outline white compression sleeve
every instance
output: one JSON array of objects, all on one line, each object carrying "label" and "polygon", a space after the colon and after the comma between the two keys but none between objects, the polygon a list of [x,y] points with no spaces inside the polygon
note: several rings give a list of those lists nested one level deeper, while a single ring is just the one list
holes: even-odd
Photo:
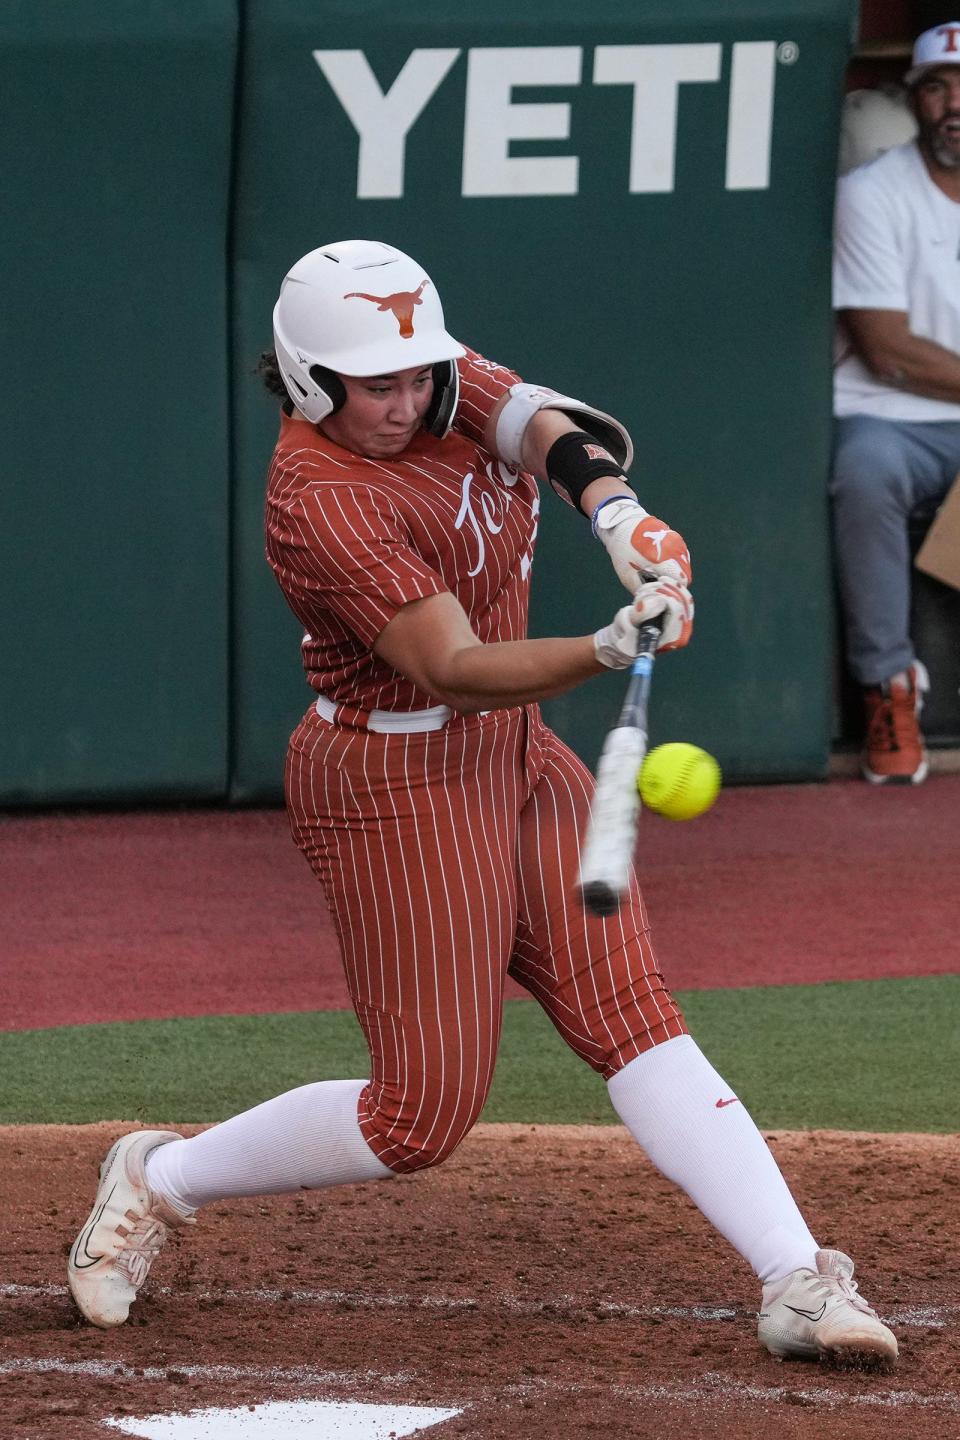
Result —
[{"label": "white compression sleeve", "polygon": [[295,1191],[390,1177],[395,1173],[377,1159],[363,1138],[357,1118],[357,1102],[366,1080],[343,1080],[312,1083],[273,1098],[194,1137],[160,1146],[149,1155],[146,1165],[147,1183],[185,1213],[218,1199]]},{"label": "white compression sleeve", "polygon": [[816,1269],[814,1257],[818,1246],[805,1223],[772,1154],[750,1116],[688,1034],[663,1043],[633,1059],[608,1082],[609,1097],[622,1120],[656,1167],[687,1193],[708,1220],[749,1263],[765,1284],[802,1267]]}]

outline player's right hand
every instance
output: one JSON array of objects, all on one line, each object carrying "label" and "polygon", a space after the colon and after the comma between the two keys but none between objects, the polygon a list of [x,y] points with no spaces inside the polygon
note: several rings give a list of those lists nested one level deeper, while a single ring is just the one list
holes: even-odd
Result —
[{"label": "player's right hand", "polygon": [[662,615],[661,632],[656,649],[661,652],[686,646],[692,632],[694,609],[693,597],[686,586],[669,579],[657,578],[642,584],[636,592],[633,603],[618,611],[612,622],[594,635],[594,649],[597,660],[610,669],[629,669],[636,657],[638,627]]}]

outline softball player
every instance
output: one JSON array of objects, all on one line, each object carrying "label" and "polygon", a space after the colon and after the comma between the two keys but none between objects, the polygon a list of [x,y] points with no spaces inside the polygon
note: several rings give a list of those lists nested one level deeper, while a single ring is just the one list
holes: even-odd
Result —
[{"label": "softball player", "polygon": [[[633,448],[622,424],[582,401],[533,385],[460,345],[447,333],[437,290],[420,265],[387,244],[354,241],[324,246],[301,259],[286,276],[274,314],[275,348],[264,373],[284,406],[266,494],[267,557],[304,632],[301,655],[314,701],[289,741],[285,790],[293,835],[324,889],[340,941],[350,992],[371,1053],[368,1078],[303,1085],[186,1141],[168,1132],[137,1132],[118,1141],[103,1163],[95,1207],[70,1252],[69,1285],[84,1316],[103,1327],[121,1324],[170,1228],[193,1223],[195,1210],[215,1200],[386,1178],[443,1162],[477,1121],[494,1073],[507,973],[535,995],[568,1045],[605,1079],[613,1106],[652,1161],[684,1190],[753,1268],[764,1286],[759,1338],[774,1353],[893,1360],[897,1341],[856,1292],[847,1256],[817,1247],[760,1133],[694,1042],[656,964],[638,884],[614,919],[588,917],[575,894],[580,839],[590,802],[592,777],[541,720],[537,702],[633,660],[637,625],[659,615],[663,650],[686,644],[693,620],[690,559],[682,537],[644,510],[625,479]],[[527,609],[539,504],[537,478],[588,518],[633,598],[604,628],[580,637],[526,639]]]}]

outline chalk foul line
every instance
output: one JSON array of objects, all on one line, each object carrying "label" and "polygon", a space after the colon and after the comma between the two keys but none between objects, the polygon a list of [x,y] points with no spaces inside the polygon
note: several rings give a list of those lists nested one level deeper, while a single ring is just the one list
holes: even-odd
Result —
[{"label": "chalk foul line", "polygon": [[[147,1294],[197,1303],[286,1304],[369,1310],[436,1310],[451,1313],[480,1313],[492,1310],[537,1317],[587,1313],[610,1318],[641,1320],[675,1319],[680,1321],[713,1323],[755,1319],[756,1311],[725,1306],[632,1305],[561,1296],[539,1301],[507,1294],[491,1295],[484,1298],[396,1293],[356,1292],[328,1289],[265,1287],[245,1289],[183,1290],[153,1285]],[[898,1307],[880,1317],[890,1326],[943,1329],[954,1323],[960,1315],[960,1305]],[[1,1284],[0,1298],[62,1298],[69,1294],[67,1286],[51,1285]]]},{"label": "chalk foul line", "polygon": [[[821,1386],[765,1385],[746,1382],[714,1372],[707,1372],[695,1380],[631,1386],[615,1385],[610,1392],[629,1401],[706,1402],[769,1404],[778,1402],[801,1403],[823,1409],[838,1409],[850,1406],[885,1410],[938,1409],[960,1414],[960,1394],[954,1391],[920,1392],[912,1389],[872,1388],[858,1392]],[[135,1367],[113,1360],[68,1361],[47,1357],[23,1357],[0,1362],[0,1375],[52,1373],[108,1380],[168,1380],[173,1376],[212,1381],[265,1381],[275,1385],[361,1387],[409,1385],[421,1378],[411,1374],[314,1370],[306,1367],[286,1367],[210,1365],[175,1365]],[[532,1377],[519,1384],[506,1383],[499,1392],[504,1397],[528,1396],[534,1392],[576,1396],[581,1386]],[[469,1402],[461,1402],[460,1409],[468,1408]]]},{"label": "chalk foul line", "polygon": [[285,1367],[260,1365],[194,1364],[169,1363],[158,1366],[134,1366],[118,1360],[69,1361],[54,1357],[18,1357],[0,1362],[0,1375],[20,1373],[51,1373],[109,1380],[141,1380],[164,1381],[176,1377],[212,1381],[261,1381],[302,1386],[364,1388],[373,1385],[393,1387],[406,1386],[418,1379],[412,1372],[344,1371],[315,1369],[303,1366]]}]

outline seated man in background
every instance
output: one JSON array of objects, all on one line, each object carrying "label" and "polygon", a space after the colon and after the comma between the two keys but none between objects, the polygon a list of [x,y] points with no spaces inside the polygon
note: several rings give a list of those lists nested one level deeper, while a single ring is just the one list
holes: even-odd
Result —
[{"label": "seated man in background", "polygon": [[917,137],[844,176],[838,185],[834,262],[834,303],[838,324],[838,362],[835,374],[835,444],[831,486],[834,531],[848,666],[865,693],[866,736],[861,769],[871,783],[922,782],[929,767],[918,720],[928,676],[911,645],[909,515],[916,506],[940,503],[960,468],[960,21],[935,27],[918,37],[905,81],[918,129]]}]

